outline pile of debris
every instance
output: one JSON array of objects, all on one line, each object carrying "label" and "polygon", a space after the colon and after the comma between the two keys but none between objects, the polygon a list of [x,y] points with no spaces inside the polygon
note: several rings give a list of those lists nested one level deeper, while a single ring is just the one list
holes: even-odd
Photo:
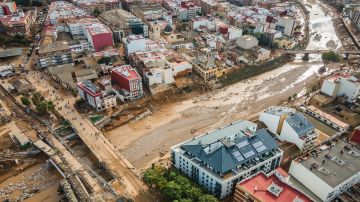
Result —
[{"label": "pile of debris", "polygon": [[46,186],[47,179],[44,177],[43,173],[45,172],[46,166],[44,166],[36,170],[29,176],[22,176],[22,180],[18,182],[14,183],[10,183],[6,186],[0,188],[0,198],[5,199],[9,199],[10,196],[15,192],[21,191],[19,192],[21,193],[17,196],[15,201],[22,201],[30,197],[41,190]]}]

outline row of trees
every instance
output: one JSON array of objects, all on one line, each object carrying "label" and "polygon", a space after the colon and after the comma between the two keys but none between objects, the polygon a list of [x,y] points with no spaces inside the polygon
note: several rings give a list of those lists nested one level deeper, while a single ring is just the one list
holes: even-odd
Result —
[{"label": "row of trees", "polygon": [[326,62],[339,62],[340,60],[340,55],[332,51],[328,51],[330,52],[326,52],[322,54],[322,60]]},{"label": "row of trees", "polygon": [[168,169],[162,166],[157,165],[147,170],[144,174],[144,181],[151,187],[156,186],[160,191],[163,195],[174,202],[190,202],[194,201],[201,202],[218,202],[217,198],[211,195],[206,193],[206,192],[176,170]]},{"label": "row of trees", "polygon": [[293,60],[294,57],[290,54],[284,54],[274,59],[261,64],[251,65],[246,65],[244,68],[238,69],[234,71],[227,75],[220,78],[219,79],[222,84],[227,85],[235,83],[239,81],[250,77],[253,76],[261,74],[267,71],[269,71],[279,67]]},{"label": "row of trees", "polygon": [[53,110],[54,109],[54,105],[52,101],[47,101],[40,93],[36,92],[32,95],[31,99],[27,96],[22,96],[20,99],[23,105],[24,104],[26,106],[30,106],[32,102],[35,107],[38,114],[41,115],[47,114],[49,110]]},{"label": "row of trees", "polygon": [[0,44],[3,45],[28,45],[32,42],[24,36],[22,35],[8,36],[10,35],[0,35]]}]

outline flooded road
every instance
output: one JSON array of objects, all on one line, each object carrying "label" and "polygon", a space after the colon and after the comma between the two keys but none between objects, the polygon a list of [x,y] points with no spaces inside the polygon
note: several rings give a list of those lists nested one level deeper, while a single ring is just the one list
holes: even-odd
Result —
[{"label": "flooded road", "polygon": [[[254,77],[246,79],[227,87],[199,96],[194,96],[178,102],[164,105],[158,111],[147,117],[135,123],[122,126],[105,133],[110,140],[136,167],[141,168],[147,167],[153,162],[159,161],[159,155],[169,152],[169,148],[174,145],[205,132],[237,120],[244,119],[251,119],[257,116],[259,112],[270,106],[282,104],[290,96],[294,94],[305,94],[306,88],[312,85],[318,81],[321,75],[318,74],[318,69],[324,65],[320,55],[310,55],[310,62],[302,62],[301,55],[297,55],[294,61],[276,69]],[[321,10],[321,3],[315,1],[312,3],[306,3],[306,7],[310,13],[310,30],[311,36],[307,50],[324,49],[332,49],[341,47],[340,41],[336,35],[330,15],[325,13]],[[333,70],[329,67],[327,74]],[[196,130],[194,134],[190,132]]]}]

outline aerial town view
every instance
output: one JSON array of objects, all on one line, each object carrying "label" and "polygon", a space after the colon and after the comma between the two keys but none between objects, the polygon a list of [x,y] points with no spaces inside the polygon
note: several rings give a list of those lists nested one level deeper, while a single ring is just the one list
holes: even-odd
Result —
[{"label": "aerial town view", "polygon": [[360,0],[0,0],[0,201],[7,202],[102,202],[351,202],[360,202]]}]

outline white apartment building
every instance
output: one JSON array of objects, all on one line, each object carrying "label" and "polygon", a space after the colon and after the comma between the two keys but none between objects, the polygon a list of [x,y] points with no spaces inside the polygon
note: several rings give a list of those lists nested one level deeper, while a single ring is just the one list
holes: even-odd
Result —
[{"label": "white apartment building", "polygon": [[141,52],[146,51],[146,40],[143,36],[139,35],[131,35],[127,37],[122,39],[125,46],[125,50],[127,55],[129,55],[136,52]]},{"label": "white apartment building", "polygon": [[238,121],[209,132],[187,141],[171,147],[173,167],[174,166],[197,183],[219,198],[223,198],[230,195],[235,188],[236,184],[250,178],[260,172],[268,174],[272,172],[279,166],[283,153],[278,147],[276,142],[272,136],[264,129],[256,131],[257,124],[247,121]]},{"label": "white apartment building", "polygon": [[282,33],[286,36],[292,36],[295,26],[295,18],[287,16],[283,17],[278,18],[278,20],[276,24],[276,30],[282,31]]},{"label": "white apartment building", "polygon": [[289,174],[295,178],[304,186],[312,192],[324,202],[332,201],[336,197],[347,190],[354,185],[360,182],[360,152],[359,148],[342,140],[328,144],[322,146],[311,155],[306,155],[292,161],[289,172]]},{"label": "white apartment building", "polygon": [[356,101],[360,94],[360,74],[358,71],[357,73],[349,74],[336,74],[324,80],[324,81],[321,88],[321,92],[332,97],[346,96],[348,102],[352,103],[356,102]]},{"label": "white apartment building", "polygon": [[315,146],[319,133],[315,128],[312,123],[310,123],[304,115],[291,108],[277,106],[271,107],[261,113],[259,119],[261,121],[267,126],[269,131],[276,135],[279,140],[289,142],[294,144],[303,152],[307,151]]}]

